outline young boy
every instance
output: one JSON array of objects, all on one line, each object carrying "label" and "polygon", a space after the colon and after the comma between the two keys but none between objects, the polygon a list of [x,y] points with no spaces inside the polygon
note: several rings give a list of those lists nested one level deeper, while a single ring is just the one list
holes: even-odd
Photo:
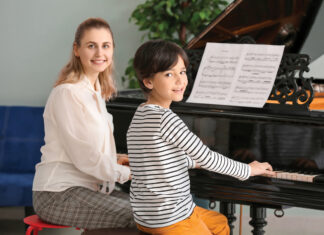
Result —
[{"label": "young boy", "polygon": [[190,185],[188,169],[198,166],[207,170],[232,176],[241,180],[247,180],[250,176],[263,174],[274,175],[272,168],[268,163],[255,162],[248,164],[238,162],[212,151],[206,146],[201,141],[196,135],[192,133],[178,116],[170,110],[170,103],[182,100],[187,83],[186,67],[188,66],[188,59],[184,50],[174,43],[161,40],[153,40],[145,43],[137,50],[134,60],[134,65],[140,85],[148,101],[139,106],[133,118],[127,134],[127,142],[132,178],[130,198],[135,220],[140,230],[151,234],[168,235],[175,234],[198,235],[213,234],[226,235],[230,232],[226,217],[215,211],[206,210],[195,205],[190,194]]}]

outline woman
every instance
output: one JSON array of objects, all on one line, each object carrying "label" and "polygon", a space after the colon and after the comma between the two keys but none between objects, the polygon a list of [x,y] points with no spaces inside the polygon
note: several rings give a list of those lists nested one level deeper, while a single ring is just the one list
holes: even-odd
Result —
[{"label": "woman", "polygon": [[105,100],[109,100],[116,92],[112,77],[114,44],[113,35],[107,22],[99,18],[90,18],[80,24],[75,34],[71,59],[67,65],[63,68],[49,97],[44,112],[45,138],[45,144],[41,149],[42,155],[41,162],[36,165],[36,171],[33,186],[33,205],[36,212],[41,219],[48,222],[82,228],[89,230],[102,228],[129,227],[134,225],[128,194],[118,191],[114,191],[115,182],[124,183],[130,179],[130,173],[127,155],[117,155],[114,141],[112,117],[107,111],[105,105]]}]

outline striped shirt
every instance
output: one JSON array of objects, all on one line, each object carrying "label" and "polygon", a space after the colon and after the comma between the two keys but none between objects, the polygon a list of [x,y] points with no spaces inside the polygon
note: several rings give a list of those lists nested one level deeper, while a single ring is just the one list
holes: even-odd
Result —
[{"label": "striped shirt", "polygon": [[190,216],[195,206],[190,193],[190,185],[188,168],[195,168],[195,161],[202,168],[219,173],[232,176],[242,180],[248,179],[250,175],[250,167],[246,164],[232,160],[218,153],[212,151],[205,145],[201,141],[196,135],[191,132],[180,118],[174,113],[170,109],[166,109],[156,105],[149,104],[139,106],[133,118],[127,134],[127,141],[132,179],[130,194],[130,199],[133,210],[135,221],[140,225],[153,228],[169,226],[185,219]]}]

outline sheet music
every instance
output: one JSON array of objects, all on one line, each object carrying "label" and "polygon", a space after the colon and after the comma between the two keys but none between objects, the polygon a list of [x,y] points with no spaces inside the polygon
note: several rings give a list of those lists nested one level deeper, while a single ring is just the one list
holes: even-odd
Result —
[{"label": "sheet music", "polygon": [[265,45],[255,44],[239,44],[217,43],[207,43],[195,81],[192,91],[187,101],[193,103],[200,103],[254,107],[263,107],[269,96],[273,86],[283,53],[284,46]]}]

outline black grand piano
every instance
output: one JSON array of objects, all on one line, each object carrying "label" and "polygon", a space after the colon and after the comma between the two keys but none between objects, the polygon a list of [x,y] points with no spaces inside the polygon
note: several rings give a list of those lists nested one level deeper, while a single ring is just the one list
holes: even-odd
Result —
[{"label": "black grand piano", "polygon": [[[230,177],[199,169],[191,170],[190,174],[192,192],[195,196],[208,199],[212,202],[220,200],[220,209],[228,218],[230,227],[235,219],[235,204],[250,205],[251,224],[253,228],[252,234],[264,234],[263,228],[266,224],[266,208],[274,208],[277,216],[281,216],[282,207],[298,207],[324,210],[324,105],[323,96],[317,94],[313,88],[314,84],[323,87],[322,80],[304,77],[307,70],[310,59],[308,55],[298,54],[310,30],[322,1],[318,0],[237,0],[232,3],[202,32],[190,41],[186,47],[190,60],[190,66],[188,70],[189,86],[185,96],[189,95],[196,75],[206,42],[247,43],[253,43],[285,45],[285,51],[269,101],[263,108],[252,108],[188,103],[184,101],[172,104],[171,109],[181,117],[192,131],[198,135],[210,148],[234,159],[248,163],[254,160],[270,162],[277,172],[277,178],[253,177],[246,181],[242,182]],[[145,100],[140,90],[128,90],[119,92],[117,98],[107,104],[107,109],[114,117],[116,143],[118,152],[127,152],[126,137],[127,130],[137,106]]]}]

